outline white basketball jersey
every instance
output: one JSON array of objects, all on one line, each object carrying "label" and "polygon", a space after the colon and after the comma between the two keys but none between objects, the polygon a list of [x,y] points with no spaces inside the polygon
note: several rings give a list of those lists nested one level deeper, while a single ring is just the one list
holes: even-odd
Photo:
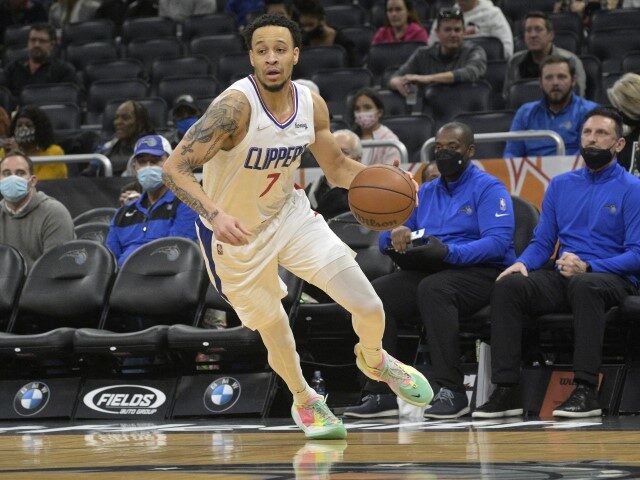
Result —
[{"label": "white basketball jersey", "polygon": [[[292,82],[291,86],[294,103],[294,111],[290,118],[281,123],[270,113],[261,98],[253,75],[233,83],[227,90],[238,90],[245,95],[251,105],[251,116],[247,133],[241,143],[228,151],[220,150],[203,168],[203,188],[207,194],[222,211],[239,219],[245,227],[255,232],[260,225],[277,213],[294,190],[295,173],[300,164],[302,154],[306,147],[315,141],[312,98],[310,90],[305,86]],[[206,221],[202,219],[206,226],[212,228]]]}]

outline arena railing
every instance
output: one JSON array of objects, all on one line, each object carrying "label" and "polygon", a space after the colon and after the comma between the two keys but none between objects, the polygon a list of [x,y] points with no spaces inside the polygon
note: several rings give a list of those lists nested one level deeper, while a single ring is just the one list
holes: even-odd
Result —
[{"label": "arena railing", "polygon": [[364,150],[364,148],[387,147],[394,147],[399,151],[400,155],[400,163],[403,164],[409,163],[409,157],[408,152],[406,147],[403,143],[398,140],[362,140],[362,146]]},{"label": "arena railing", "polygon": [[[557,132],[549,130],[534,130],[530,131],[518,131],[502,132],[480,133],[474,135],[475,143],[479,143],[516,140],[524,140],[542,138],[547,138],[553,140],[556,145],[556,155],[560,156],[565,155],[565,145],[563,139]],[[421,146],[420,157],[422,162],[426,163],[431,162],[432,148],[435,144],[435,137],[431,137]]]},{"label": "arena railing", "polygon": [[32,161],[37,164],[56,163],[87,163],[93,160],[97,160],[102,163],[105,177],[113,177],[113,170],[111,161],[105,155],[94,153],[92,154],[77,154],[71,155],[49,156],[37,156],[31,157]]}]

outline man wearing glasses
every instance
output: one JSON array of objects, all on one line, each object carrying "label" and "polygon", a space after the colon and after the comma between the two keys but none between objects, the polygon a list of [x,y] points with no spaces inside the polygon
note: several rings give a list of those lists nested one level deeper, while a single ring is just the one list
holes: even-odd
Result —
[{"label": "man wearing glasses", "polygon": [[422,86],[437,83],[449,84],[463,82],[472,82],[480,79],[485,75],[487,58],[484,49],[476,45],[463,43],[464,37],[464,21],[462,11],[455,7],[440,10],[436,22],[436,32],[440,42],[430,47],[420,47],[411,56],[397,71],[389,82],[389,87],[406,97],[412,91],[412,85]]}]

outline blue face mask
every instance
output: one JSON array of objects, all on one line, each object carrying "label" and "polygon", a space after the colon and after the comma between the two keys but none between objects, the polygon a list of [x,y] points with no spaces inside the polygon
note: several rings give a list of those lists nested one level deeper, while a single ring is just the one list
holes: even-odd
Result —
[{"label": "blue face mask", "polygon": [[28,180],[16,175],[12,175],[1,180],[0,181],[0,192],[6,200],[12,203],[20,202],[28,193],[29,189]]},{"label": "blue face mask", "polygon": [[137,179],[144,191],[154,191],[158,189],[163,186],[162,175],[162,168],[159,166],[148,166],[141,169],[137,171]]},{"label": "blue face mask", "polygon": [[179,134],[179,135],[183,136],[193,124],[197,122],[198,119],[195,117],[189,117],[175,122],[176,129]]}]

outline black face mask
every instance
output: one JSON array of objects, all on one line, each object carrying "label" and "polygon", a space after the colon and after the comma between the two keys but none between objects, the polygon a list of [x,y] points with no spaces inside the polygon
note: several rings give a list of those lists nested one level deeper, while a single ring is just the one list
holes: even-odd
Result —
[{"label": "black face mask", "polygon": [[603,149],[595,147],[587,147],[585,148],[581,146],[580,148],[580,152],[587,166],[591,170],[598,170],[608,164],[613,158],[613,154],[610,150],[611,146],[609,149]]},{"label": "black face mask", "polygon": [[440,149],[435,152],[435,158],[436,164],[441,175],[445,177],[454,178],[458,177],[465,169],[469,160],[464,158],[463,154],[457,151],[446,149]]}]

